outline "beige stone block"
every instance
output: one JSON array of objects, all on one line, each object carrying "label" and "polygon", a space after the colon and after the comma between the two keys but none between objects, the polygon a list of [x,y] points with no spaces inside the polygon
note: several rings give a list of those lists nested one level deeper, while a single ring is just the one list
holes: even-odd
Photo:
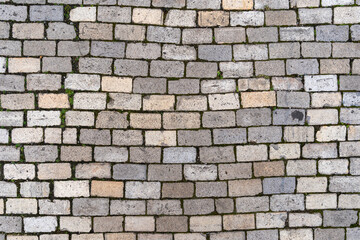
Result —
[{"label": "beige stone block", "polygon": [[223,9],[228,10],[249,10],[253,8],[253,0],[224,0],[222,1]]},{"label": "beige stone block", "polygon": [[74,22],[87,21],[96,21],[96,7],[77,7],[73,9],[71,9],[70,14],[70,21]]},{"label": "beige stone block", "polygon": [[19,199],[15,198],[13,199],[7,199],[6,204],[6,213],[9,214],[37,214],[38,205],[36,199]]},{"label": "beige stone block", "polygon": [[105,240],[136,240],[136,234],[132,233],[106,233],[105,236]]},{"label": "beige stone block", "polygon": [[152,146],[176,146],[176,131],[149,131],[145,132],[145,145]]},{"label": "beige stone block", "polygon": [[227,26],[229,25],[230,17],[229,12],[221,11],[202,11],[198,13],[198,23],[200,27],[208,27],[223,26]]},{"label": "beige stone block", "polygon": [[73,232],[90,232],[91,228],[91,218],[89,217],[60,217],[60,230],[64,231]]},{"label": "beige stone block", "polygon": [[38,58],[9,58],[8,61],[8,69],[9,73],[23,73],[40,72],[40,59]]},{"label": "beige stone block", "polygon": [[1,97],[1,107],[7,109],[13,110],[26,109],[31,109],[35,108],[35,99],[34,94],[30,93],[26,93],[22,94],[2,94]]},{"label": "beige stone block", "polygon": [[239,180],[229,181],[228,185],[229,187],[229,196],[253,196],[262,193],[262,186],[261,179],[252,179],[248,180]]},{"label": "beige stone block", "polygon": [[163,118],[163,124],[165,129],[183,129],[200,128],[200,114],[198,113],[164,113]]},{"label": "beige stone block", "polygon": [[238,87],[239,91],[256,90],[269,90],[270,88],[270,81],[269,79],[261,78],[251,78],[249,79],[239,79],[238,82]]},{"label": "beige stone block", "polygon": [[298,178],[297,187],[297,192],[302,193],[302,192],[306,193],[313,192],[326,192],[327,184],[327,178],[325,177],[300,177],[302,178]]},{"label": "beige stone block", "polygon": [[345,141],[346,135],[346,126],[321,126],[320,130],[316,133],[316,140],[320,142],[340,141]]},{"label": "beige stone block", "polygon": [[283,176],[285,173],[285,166],[283,161],[275,161],[273,162],[262,162],[254,163],[254,173],[255,177],[264,177],[279,176]]},{"label": "beige stone block", "polygon": [[255,229],[255,218],[254,214],[240,214],[236,215],[225,215],[223,216],[223,220],[224,230],[238,230],[251,229]]},{"label": "beige stone block", "polygon": [[334,192],[334,194],[329,194],[310,194],[306,196],[306,209],[335,209],[337,206],[337,196]]},{"label": "beige stone block", "polygon": [[14,23],[13,26],[13,37],[19,39],[42,39],[44,36],[44,24],[40,23]]},{"label": "beige stone block", "polygon": [[125,218],[125,231],[136,232],[151,232],[155,231],[155,221],[154,217],[146,216],[142,217],[138,216],[128,216],[126,217]]},{"label": "beige stone block", "polygon": [[143,109],[146,111],[170,111],[174,109],[175,100],[175,96],[171,95],[150,95],[152,96],[147,96],[143,97]]},{"label": "beige stone block", "polygon": [[54,184],[54,196],[57,197],[89,197],[89,181],[55,181]]},{"label": "beige stone block", "polygon": [[43,129],[41,128],[16,128],[12,130],[12,136],[11,134],[12,139],[12,143],[38,143],[43,141]]},{"label": "beige stone block", "polygon": [[190,231],[195,232],[210,232],[221,231],[222,229],[222,221],[221,216],[195,216],[190,218]]},{"label": "beige stone block", "polygon": [[67,94],[39,94],[38,104],[40,108],[50,109],[57,108],[70,108],[70,106]]},{"label": "beige stone block", "polygon": [[242,105],[244,108],[257,107],[261,107],[276,106],[276,96],[274,91],[265,91],[263,92],[242,92],[241,95],[241,101]]},{"label": "beige stone block", "polygon": [[131,93],[132,91],[132,78],[124,77],[115,77],[106,76],[102,77],[102,91],[111,92],[118,92]]},{"label": "beige stone block", "polygon": [[70,163],[45,163],[43,164],[39,164],[38,166],[38,170],[37,175],[40,180],[57,179],[66,179],[71,178],[72,174],[71,171],[71,167]]},{"label": "beige stone block", "polygon": [[152,9],[140,8],[136,8],[133,10],[133,14],[132,19],[134,23],[147,24],[158,25],[162,25],[163,23],[163,13],[161,9]]},{"label": "beige stone block", "polygon": [[123,196],[123,192],[124,186],[123,182],[113,181],[99,181],[95,180],[91,182],[91,196],[103,197],[107,197],[122,198]]},{"label": "beige stone block", "polygon": [[149,129],[157,129],[161,128],[161,114],[143,113],[131,113],[130,116],[130,125],[132,128]]}]

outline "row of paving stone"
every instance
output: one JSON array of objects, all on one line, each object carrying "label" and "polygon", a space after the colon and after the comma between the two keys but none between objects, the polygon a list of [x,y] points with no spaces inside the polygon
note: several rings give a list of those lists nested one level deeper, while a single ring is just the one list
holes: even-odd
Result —
[{"label": "row of paving stone", "polygon": [[[308,228],[303,229],[281,230],[259,230],[243,232],[236,231],[229,233],[221,232],[223,233],[211,233],[207,235],[198,233],[177,233],[173,235],[166,233],[148,234],[150,233],[141,233],[137,234],[133,233],[95,233],[71,234],[71,235],[71,239],[76,240],[136,240],[180,240],[194,239],[195,240],[219,240],[230,239],[243,240],[247,239],[251,240],[266,239],[270,240],[275,239],[283,239],[290,240],[295,238],[306,239],[313,239],[324,240],[332,238],[333,239],[345,239],[352,240],[356,240],[360,230],[355,228],[339,229],[341,228],[330,228],[326,229],[322,228],[317,228],[313,230]],[[43,234],[39,236],[27,235],[28,236],[18,235],[13,235],[9,234],[7,240],[14,240],[22,239],[33,240],[68,240],[70,236],[65,234]],[[0,239],[4,240],[4,237],[0,235]]]},{"label": "row of paving stone", "polygon": [[[341,24],[349,24],[358,23],[357,15],[360,13],[360,7],[345,7],[343,6],[331,8],[332,5],[323,6],[320,8],[301,8],[297,10],[299,17],[298,19],[295,10],[267,11],[270,9],[288,9],[290,5],[279,8],[272,8],[268,6],[263,6],[256,9],[267,10],[265,13],[261,11],[244,12],[228,11],[207,11],[183,10],[173,9],[164,11],[160,8],[142,8],[120,7],[102,6],[98,7],[77,7],[73,9],[68,4],[67,7],[56,5],[45,5],[17,6],[5,4],[0,6],[1,20],[10,21],[24,22],[29,18],[30,21],[60,21],[69,20],[73,22],[93,22],[97,20],[101,22],[146,24],[182,27],[195,27],[198,23],[199,27],[249,25],[263,25],[265,20],[265,24],[278,26],[287,25],[297,25],[297,20],[301,24],[326,24],[330,23]],[[223,10],[240,10],[235,8],[228,8],[223,5]],[[247,7],[242,10],[251,10],[252,6]],[[238,1],[239,3],[243,2],[252,2],[250,1]]]},{"label": "row of paving stone", "polygon": [[[345,5],[352,5],[359,4],[357,0],[284,0],[275,1],[269,0],[254,0],[256,1],[248,0],[244,1],[228,0],[176,0],[172,1],[164,0],[102,0],[73,0],[69,1],[61,0],[13,0],[12,2],[16,4],[46,4],[47,1],[50,4],[65,4],[80,5],[84,4],[89,5],[121,5],[128,6],[149,7],[172,8],[179,8],[202,9],[213,9],[240,10],[267,9],[286,9],[293,8],[316,7],[322,6],[323,7]],[[8,0],[2,0],[3,3],[7,3],[11,1]]]},{"label": "row of paving stone", "polygon": [[[79,63],[80,72],[86,72],[86,62],[93,61],[100,61],[107,65],[111,65],[110,59],[90,58],[92,57],[125,58],[125,45],[126,47],[126,58],[131,59],[147,59],[152,60],[161,58],[165,60],[196,61],[198,56],[198,61],[221,61],[220,67],[228,65],[225,61],[247,61],[256,60],[255,66],[262,69],[260,60],[279,59],[287,59],[287,71],[288,75],[297,74],[311,74],[319,66],[314,66],[306,72],[302,73],[297,70],[295,65],[317,62],[313,59],[295,60],[291,60],[294,58],[321,58],[320,63],[325,65],[330,62],[321,59],[330,57],[339,58],[354,58],[360,56],[360,43],[332,43],[304,42],[301,45],[299,42],[283,43],[255,44],[215,45],[198,45],[197,49],[192,46],[181,46],[170,44],[163,44],[162,49],[160,44],[152,43],[131,43],[95,41],[91,41],[91,52],[90,50],[90,41],[60,41],[57,43],[54,41],[30,41],[26,40],[22,43],[16,40],[0,40],[2,48],[0,52],[1,56],[11,56],[8,60],[9,68],[9,72],[36,72],[36,70],[18,70],[13,66],[18,63],[14,61],[29,61],[28,64],[32,64],[31,60],[40,65],[40,59],[34,58],[15,58],[22,56],[36,57],[41,56],[53,56],[66,57],[83,56],[77,60]],[[151,61],[149,65],[172,64],[176,64],[180,67],[180,62],[162,61]],[[353,73],[359,73],[359,59],[353,60]],[[243,67],[251,68],[250,73],[244,71],[243,77],[252,73],[252,63],[243,63]],[[115,60],[115,67],[121,68],[126,60]],[[6,71],[6,58],[1,57],[2,72]],[[47,61],[52,58],[44,58],[43,65]],[[284,75],[284,73],[271,74],[274,75]],[[341,63],[340,59],[333,59]],[[277,61],[283,65],[284,61]],[[349,60],[344,61],[349,65]],[[225,35],[228,39],[230,35]],[[151,70],[151,75],[155,74]],[[174,77],[179,77],[174,73]]]},{"label": "row of paving stone", "polygon": [[[350,39],[353,41],[359,41],[360,37],[360,25],[328,25],[292,27],[261,27],[265,22],[253,23],[253,18],[258,20],[259,16],[249,15],[249,19],[245,19],[231,27],[213,28],[183,28],[185,29],[167,27],[124,24],[115,24],[115,29],[113,29],[112,24],[92,23],[86,22],[71,24],[60,22],[38,23],[22,23],[0,22],[0,39],[20,39],[30,40],[35,39],[62,40],[86,39],[97,40],[112,40],[114,35],[114,40],[137,42],[144,41],[152,42],[185,44],[189,45],[214,43],[218,44],[241,43],[283,42],[302,41],[304,46],[309,48],[310,41],[327,42],[345,42]],[[115,57],[123,57],[123,53],[124,43],[112,42],[100,42],[94,44],[98,48],[102,45],[107,44],[111,46],[120,48]],[[85,41],[81,43],[71,42],[64,42],[58,45],[65,46],[76,46],[86,53],[88,43]],[[330,51],[328,50],[329,44],[319,44],[311,43],[315,47],[323,47],[325,52],[323,55],[329,55]],[[17,41],[12,41],[12,45],[7,41],[10,46],[16,47],[21,43]],[[160,46],[153,44],[155,49],[147,49],[156,52]],[[142,48],[140,44],[129,44],[133,48],[136,46]],[[265,59],[260,53],[259,56],[252,56],[261,59]],[[12,53],[8,51],[11,55],[19,56],[18,52]],[[178,51],[185,48],[177,45]],[[175,46],[167,46],[168,51]],[[297,47],[297,43],[288,46]],[[62,51],[66,51],[65,47],[61,47]],[[81,31],[77,37],[76,31]],[[4,40],[1,40],[2,45],[5,45]],[[310,54],[308,50],[305,54]],[[29,40],[28,44],[32,44]],[[351,46],[351,42],[347,45]],[[21,49],[14,49],[18,51]],[[130,53],[134,54],[132,50]]]},{"label": "row of paving stone", "polygon": [[360,0],[73,0],[0,0],[0,240],[256,240],[360,240],[360,235],[360,44]]},{"label": "row of paving stone", "polygon": [[[220,62],[218,68],[218,63],[214,62],[190,62],[172,61],[154,60],[150,62],[143,60],[123,59],[99,58],[84,57],[72,61],[72,57],[40,57],[38,58],[33,57],[1,59],[1,71],[5,72],[7,68],[9,73],[36,73],[40,72],[49,73],[72,73],[78,68],[79,73],[91,73],[108,75],[113,73],[120,76],[145,76],[156,77],[179,78],[187,77],[190,78],[214,78],[221,76],[226,78],[249,77],[256,76],[260,77],[265,76],[305,75],[324,74],[355,74],[359,72],[359,61],[347,59],[299,59],[277,60],[264,61],[246,62]],[[352,84],[359,85],[356,82]]]}]

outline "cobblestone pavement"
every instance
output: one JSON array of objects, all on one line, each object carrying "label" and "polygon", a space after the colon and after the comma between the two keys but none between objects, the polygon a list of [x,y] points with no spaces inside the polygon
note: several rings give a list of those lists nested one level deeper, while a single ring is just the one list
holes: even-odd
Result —
[{"label": "cobblestone pavement", "polygon": [[360,22],[360,1],[348,0],[82,0],[0,0],[0,235],[0,240],[270,240],[359,240],[360,178]]}]

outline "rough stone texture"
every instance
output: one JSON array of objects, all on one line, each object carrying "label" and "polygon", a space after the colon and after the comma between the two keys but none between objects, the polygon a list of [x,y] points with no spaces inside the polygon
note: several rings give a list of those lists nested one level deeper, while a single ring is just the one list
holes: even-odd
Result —
[{"label": "rough stone texture", "polygon": [[0,0],[0,240],[263,240],[360,240],[359,216],[360,165],[360,1],[351,0],[79,0]]}]

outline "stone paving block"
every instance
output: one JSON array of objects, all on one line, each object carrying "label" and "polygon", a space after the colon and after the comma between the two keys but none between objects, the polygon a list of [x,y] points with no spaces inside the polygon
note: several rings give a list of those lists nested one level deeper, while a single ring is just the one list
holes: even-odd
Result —
[{"label": "stone paving block", "polygon": [[96,7],[78,7],[70,10],[70,21],[77,22],[92,22],[96,20]]},{"label": "stone paving block", "polygon": [[87,39],[106,40],[111,40],[113,37],[113,29],[111,24],[95,23],[80,22],[79,29],[80,32],[79,37],[82,39]]},{"label": "stone paving block", "polygon": [[320,73],[323,74],[346,74],[350,72],[350,63],[348,59],[324,59],[320,60]]},{"label": "stone paving block", "polygon": [[47,37],[50,39],[74,39],[76,35],[75,31],[74,26],[65,23],[59,22],[51,22],[48,24],[48,28],[46,29]]},{"label": "stone paving block", "polygon": [[230,19],[230,15],[228,12],[222,11],[200,11],[198,14],[198,23],[200,27],[207,27],[224,26],[228,26],[229,24]]},{"label": "stone paving block", "polygon": [[302,43],[302,56],[307,57],[313,58],[326,57],[324,58],[330,57],[331,53],[331,44],[327,43],[320,43],[308,42],[304,42],[306,43]]},{"label": "stone paving block", "polygon": [[45,72],[56,72],[67,73],[72,72],[72,70],[71,59],[68,57],[44,57],[42,61],[42,71]]},{"label": "stone paving block", "polygon": [[145,34],[146,30],[145,26],[137,25],[118,25],[118,23],[115,27],[115,39],[133,41],[141,41],[145,39]]},{"label": "stone paving block", "polygon": [[[61,87],[61,75],[53,74],[29,74],[27,77],[27,86],[26,86],[28,90],[39,91],[43,90],[54,91],[59,90]],[[17,89],[20,89],[19,90],[23,88],[23,79],[16,77],[12,76],[13,80],[8,83],[17,84],[12,87],[13,91]],[[11,82],[14,81],[13,83]]]},{"label": "stone paving block", "polygon": [[264,12],[260,11],[240,11],[236,12],[230,12],[230,25],[233,26],[262,26],[264,23]]},{"label": "stone paving block", "polygon": [[313,59],[309,59],[307,60],[287,60],[286,63],[286,68],[287,74],[293,75],[292,74],[302,75],[313,74],[318,74],[319,72],[319,64],[317,60]]},{"label": "stone paving block", "polygon": [[149,26],[147,30],[147,40],[152,41],[150,42],[169,43],[173,43],[178,44],[180,43],[181,31],[179,28],[165,27],[163,27]]},{"label": "stone paving block", "polygon": [[5,55],[12,56],[21,56],[21,42],[17,41],[9,40],[0,40],[0,47],[1,45],[0,54],[2,56],[7,56]]},{"label": "stone paving block", "polygon": [[336,208],[337,202],[336,195],[332,194],[311,194],[306,197],[306,208],[309,209],[332,209]]},{"label": "stone paving block", "polygon": [[27,217],[29,218],[24,218],[24,231],[27,232],[53,232],[57,229],[56,228],[58,225],[56,217]]},{"label": "stone paving block", "polygon": [[9,36],[10,28],[10,24],[6,22],[1,22],[0,24],[1,28],[0,33],[0,38],[8,38]]},{"label": "stone paving block", "polygon": [[300,23],[305,24],[315,24],[328,23],[332,23],[332,10],[329,8],[326,8],[322,9],[300,9],[299,11]]},{"label": "stone paving block", "polygon": [[273,124],[276,125],[304,125],[305,121],[305,111],[301,109],[277,109],[273,111]]},{"label": "stone paving block", "polygon": [[196,11],[188,10],[170,10],[166,16],[165,23],[165,25],[169,26],[186,27],[195,27],[196,25]]},{"label": "stone paving block", "polygon": [[239,95],[235,93],[231,93],[227,94],[217,94],[209,95],[209,101],[210,109],[213,110],[219,110],[236,109],[240,108],[239,99]]},{"label": "stone paving block", "polygon": [[278,29],[273,27],[262,27],[258,28],[248,28],[247,31],[247,36],[249,40],[250,43],[256,42],[254,43],[263,42],[277,42],[278,40]]},{"label": "stone paving block", "polygon": [[20,21],[25,21],[27,17],[27,11],[28,7],[26,6],[17,6],[7,5],[3,4],[5,5],[1,5],[0,10],[1,14],[1,18],[0,19],[3,21],[17,21],[22,22]]},{"label": "stone paving block", "polygon": [[[266,11],[265,14],[265,20],[266,25],[271,26],[275,26],[273,25],[280,26],[287,25],[285,26],[292,25],[296,25],[297,21],[296,16],[296,12],[292,11],[289,11],[283,10],[281,11]],[[302,20],[301,17],[301,11],[299,11],[300,18],[300,22]]]},{"label": "stone paving block", "polygon": [[354,240],[359,238],[358,222],[360,169],[360,96],[360,44],[359,1],[351,0],[131,0],[0,0],[0,163],[0,215],[0,239],[17,240],[234,240],[301,240]]},{"label": "stone paving block", "polygon": [[91,218],[87,217],[61,217],[60,220],[60,228],[61,230],[65,230],[71,232],[90,232],[91,228]]},{"label": "stone paving block", "polygon": [[315,40],[314,28],[312,27],[281,27],[279,31],[281,41],[311,41]]},{"label": "stone paving block", "polygon": [[33,73],[40,72],[40,59],[36,58],[10,58],[8,61],[8,69],[9,73]]},{"label": "stone paving block", "polygon": [[263,189],[264,194],[270,194],[289,193],[293,193],[295,190],[295,178],[293,177],[285,177],[283,178],[265,178],[263,181],[263,185],[264,191]]},{"label": "stone paving block", "polygon": [[[299,58],[300,56],[300,44],[296,43],[271,43],[273,44],[269,44],[269,48],[270,58]],[[291,49],[290,51],[288,50]]]},{"label": "stone paving block", "polygon": [[12,33],[14,38],[19,39],[42,39],[44,36],[44,24],[38,23],[15,23],[13,26]]},{"label": "stone paving block", "polygon": [[285,75],[285,62],[280,60],[272,60],[270,61],[259,61],[255,62],[255,72],[257,76],[280,76]]},{"label": "stone paving block", "polygon": [[314,235],[316,240],[317,239],[322,240],[331,238],[335,240],[339,239],[339,240],[344,238],[345,236],[345,230],[340,228],[328,229],[322,229],[318,228],[314,230]]},{"label": "stone paving block", "polygon": [[289,2],[284,0],[279,0],[281,1],[274,2],[270,0],[255,0],[255,9],[262,9],[266,8],[275,9],[288,9],[289,7]]},{"label": "stone paving block", "polygon": [[110,6],[112,7],[104,6],[99,6],[98,9],[98,15],[97,19],[102,22],[109,22],[126,23],[130,23],[131,21],[131,8],[127,7],[120,7]]},{"label": "stone paving block", "polygon": [[268,49],[266,45],[264,44],[242,44],[240,45],[234,45],[233,49],[234,53],[234,59],[237,60],[264,60],[268,59]]},{"label": "stone paving block", "polygon": [[190,230],[193,231],[200,232],[217,231],[221,231],[222,227],[221,220],[220,216],[195,216],[190,218]]},{"label": "stone paving block", "polygon": [[287,219],[287,217],[286,213],[280,212],[278,213],[257,213],[256,216],[256,225],[260,228],[283,228]]}]

